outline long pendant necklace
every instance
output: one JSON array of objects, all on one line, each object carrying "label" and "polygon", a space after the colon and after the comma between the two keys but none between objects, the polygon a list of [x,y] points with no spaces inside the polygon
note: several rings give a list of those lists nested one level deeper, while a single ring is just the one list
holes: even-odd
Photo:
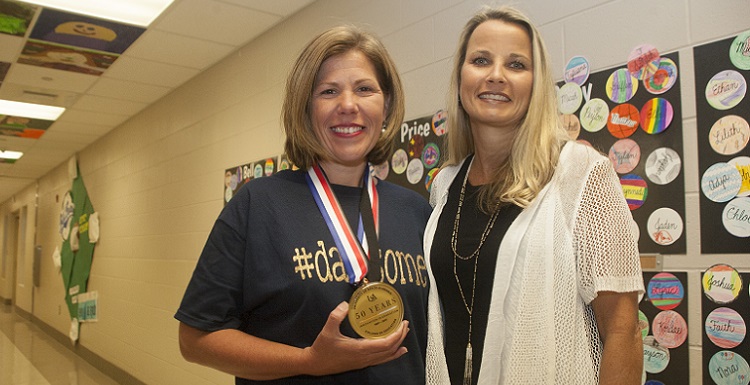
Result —
[{"label": "long pendant necklace", "polygon": [[[473,351],[471,343],[472,323],[476,285],[478,259],[480,250],[488,236],[498,216],[500,209],[496,208],[492,214],[481,236],[480,241],[476,249],[473,253],[466,257],[460,255],[457,250],[458,238],[458,233],[460,222],[460,215],[465,193],[466,186],[470,169],[469,167],[464,178],[460,192],[458,206],[451,238],[451,245],[453,253],[453,270],[455,279],[464,305],[469,316],[468,339],[465,358],[465,368],[464,372],[463,385],[472,385],[473,357]],[[474,258],[474,262],[471,300],[469,304],[467,301],[457,271],[457,259],[468,260]]]}]

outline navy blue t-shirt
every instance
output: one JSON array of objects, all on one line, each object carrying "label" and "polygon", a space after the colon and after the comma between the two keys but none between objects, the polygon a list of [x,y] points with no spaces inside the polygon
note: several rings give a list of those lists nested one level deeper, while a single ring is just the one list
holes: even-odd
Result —
[{"label": "navy blue t-shirt", "polygon": [[[348,301],[355,289],[349,283],[334,241],[309,189],[303,170],[287,171],[256,179],[244,185],[223,209],[209,236],[175,318],[188,325],[206,331],[238,329],[254,336],[298,347],[310,346],[324,326],[331,311],[342,301]],[[414,191],[380,180],[377,185],[380,202],[380,231],[378,240],[383,269],[383,280],[398,289],[405,305],[405,319],[410,322],[410,330],[404,342],[409,352],[396,360],[377,366],[330,376],[301,376],[271,381],[254,381],[237,378],[236,384],[423,384],[426,343],[426,314],[428,279],[423,251],[423,232],[431,210],[427,201]],[[358,218],[360,188],[333,185],[333,189],[350,223]],[[340,328],[345,335],[357,337],[346,319]]]}]

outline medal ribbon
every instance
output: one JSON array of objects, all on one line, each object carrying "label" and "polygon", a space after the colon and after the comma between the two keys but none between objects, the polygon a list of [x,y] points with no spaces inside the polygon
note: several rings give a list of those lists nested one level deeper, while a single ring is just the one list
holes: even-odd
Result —
[{"label": "medal ribbon", "polygon": [[374,245],[375,254],[380,252],[377,246],[377,235],[379,228],[379,201],[374,179],[371,174],[369,164],[365,169],[363,180],[363,187],[361,203],[365,203],[363,199],[369,198],[369,205],[365,204],[365,211],[368,207],[372,216],[371,223],[374,223],[374,238],[372,235],[365,237],[365,230],[361,211],[358,221],[357,237],[348,222],[322,169],[316,164],[308,169],[306,177],[310,190],[335,242],[351,284],[355,284],[361,281],[368,273],[368,261],[370,257],[368,243],[368,237]]}]

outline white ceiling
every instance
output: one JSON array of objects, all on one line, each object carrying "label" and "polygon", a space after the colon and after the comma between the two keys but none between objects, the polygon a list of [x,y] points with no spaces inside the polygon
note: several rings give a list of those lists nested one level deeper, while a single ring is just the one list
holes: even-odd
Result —
[{"label": "white ceiling", "polygon": [[[25,155],[13,164],[0,163],[0,204],[123,122],[286,18],[315,0],[175,0],[147,29],[101,76],[97,76],[16,63],[27,38],[0,34],[0,61],[12,63],[0,89],[0,99],[60,106],[68,110],[38,139],[34,139],[0,135],[0,150],[22,151]],[[33,23],[26,35],[33,29]]]}]

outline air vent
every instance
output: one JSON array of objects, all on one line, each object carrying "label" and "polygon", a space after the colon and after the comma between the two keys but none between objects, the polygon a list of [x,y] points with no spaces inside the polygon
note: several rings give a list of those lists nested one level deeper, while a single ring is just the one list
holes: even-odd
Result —
[{"label": "air vent", "polygon": [[51,103],[57,101],[58,95],[56,94],[41,92],[27,90],[23,90],[22,93],[24,99],[38,103]]}]

